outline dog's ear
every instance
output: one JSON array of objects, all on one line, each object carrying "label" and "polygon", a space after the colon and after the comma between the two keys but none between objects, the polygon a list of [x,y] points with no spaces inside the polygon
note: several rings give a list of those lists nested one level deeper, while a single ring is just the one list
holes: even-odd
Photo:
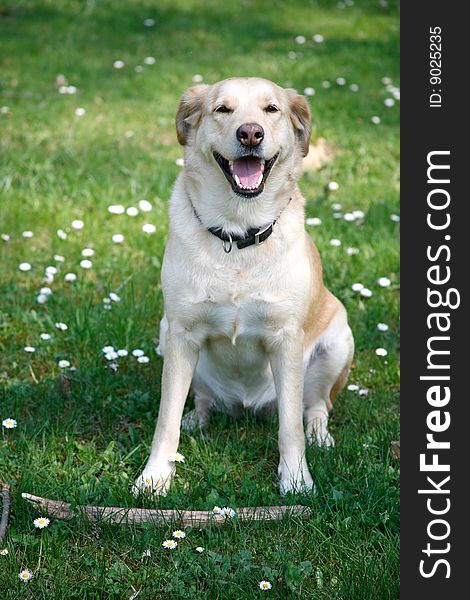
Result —
[{"label": "dog's ear", "polygon": [[186,145],[190,128],[196,126],[202,117],[203,104],[209,85],[203,84],[188,88],[181,97],[176,117],[176,128],[178,141],[182,145]]},{"label": "dog's ear", "polygon": [[311,115],[308,103],[305,97],[298,94],[294,89],[287,89],[290,117],[298,139],[299,139],[304,158],[308,154],[311,132]]}]

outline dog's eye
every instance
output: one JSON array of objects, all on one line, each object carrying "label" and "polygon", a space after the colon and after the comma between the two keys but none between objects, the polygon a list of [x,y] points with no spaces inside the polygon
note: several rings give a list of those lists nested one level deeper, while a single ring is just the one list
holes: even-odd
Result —
[{"label": "dog's eye", "polygon": [[265,108],[265,112],[270,113],[274,113],[279,112],[279,108],[275,105],[274,104],[270,104]]},{"label": "dog's eye", "polygon": [[233,112],[231,109],[224,105],[218,105],[214,110],[214,112],[219,113],[229,113]]}]

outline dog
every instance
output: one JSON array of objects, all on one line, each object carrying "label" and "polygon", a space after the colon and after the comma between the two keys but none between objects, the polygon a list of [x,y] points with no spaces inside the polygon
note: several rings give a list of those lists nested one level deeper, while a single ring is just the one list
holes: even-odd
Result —
[{"label": "dog", "polygon": [[220,409],[234,415],[247,408],[262,416],[278,408],[279,477],[280,493],[307,491],[315,488],[305,457],[306,440],[330,447],[334,442],[328,431],[328,412],[347,378],[354,353],[353,338],[342,303],[324,287],[319,253],[304,227],[304,201],[298,187],[303,158],[308,152],[311,130],[310,110],[305,97],[262,78],[230,78],[214,84],[193,86],[182,95],[176,117],[177,139],[184,148],[184,168],[177,179],[169,203],[170,227],[161,273],[165,312],[160,325],[160,345],[164,359],[161,401],[150,456],[143,471],[134,484],[134,490],[166,494],[176,467],[172,459],[178,448],[184,404],[191,388],[196,406],[182,421],[187,428],[205,428],[210,412]]}]

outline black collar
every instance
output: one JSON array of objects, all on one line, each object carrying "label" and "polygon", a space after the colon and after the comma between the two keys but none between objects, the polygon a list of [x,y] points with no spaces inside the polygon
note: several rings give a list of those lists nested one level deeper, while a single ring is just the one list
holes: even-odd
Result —
[{"label": "black collar", "polygon": [[[255,228],[249,228],[244,235],[237,235],[225,232],[222,228],[211,227],[206,229],[211,233],[222,241],[223,248],[226,253],[230,253],[235,242],[239,250],[254,245],[258,245],[264,242],[272,234],[274,226],[280,218],[280,214],[271,224]],[[188,193],[188,198],[190,202],[193,212],[200,224],[204,226],[202,221],[194,206]],[[291,199],[290,197],[286,207],[290,203]]]}]

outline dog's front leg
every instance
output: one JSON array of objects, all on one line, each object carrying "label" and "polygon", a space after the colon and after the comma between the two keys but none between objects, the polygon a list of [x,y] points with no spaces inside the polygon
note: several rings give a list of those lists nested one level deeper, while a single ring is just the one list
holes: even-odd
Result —
[{"label": "dog's front leg", "polygon": [[169,487],[175,468],[173,457],[178,450],[182,413],[198,358],[198,349],[195,344],[189,341],[185,332],[172,332],[171,326],[167,333],[163,367],[161,400],[157,423],[152,443],[150,456],[142,473],[135,483],[133,488],[136,493],[142,490],[161,495],[165,495]]},{"label": "dog's front leg", "polygon": [[295,329],[283,332],[282,337],[271,350],[271,365],[277,394],[279,417],[279,446],[280,460],[278,470],[280,481],[280,491],[282,495],[290,491],[303,491],[314,488],[313,481],[306,462],[302,404],[304,376],[303,367],[303,332]]}]

